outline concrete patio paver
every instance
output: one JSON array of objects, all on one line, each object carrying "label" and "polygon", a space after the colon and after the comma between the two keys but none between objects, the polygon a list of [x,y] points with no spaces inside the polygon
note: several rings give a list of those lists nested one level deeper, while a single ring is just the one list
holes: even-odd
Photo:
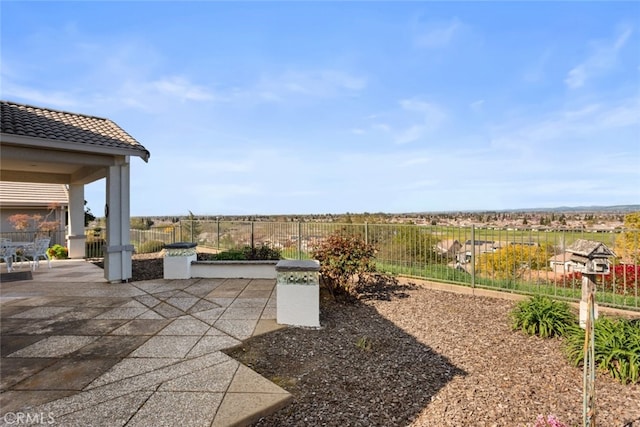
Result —
[{"label": "concrete patio paver", "polygon": [[[0,369],[0,425],[10,425],[12,419],[3,417],[8,413],[39,414],[61,426],[226,426],[246,424],[286,404],[292,398],[289,393],[220,351],[238,344],[250,336],[279,328],[275,320],[275,280],[220,279],[158,280],[116,284],[106,283],[101,269],[86,261],[67,260],[52,262],[53,269],[40,268],[33,273],[33,280],[0,283],[0,303],[2,358]],[[37,425],[41,420],[36,417],[31,421]]]}]

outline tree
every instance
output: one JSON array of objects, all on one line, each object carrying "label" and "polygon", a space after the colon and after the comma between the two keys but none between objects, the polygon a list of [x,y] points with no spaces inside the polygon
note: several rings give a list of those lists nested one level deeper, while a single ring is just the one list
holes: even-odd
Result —
[{"label": "tree", "polygon": [[201,224],[197,221],[195,215],[189,210],[189,215],[186,220],[180,221],[181,229],[182,229],[181,238],[184,241],[192,242],[196,240],[201,232],[202,228]]},{"label": "tree", "polygon": [[375,243],[379,248],[379,252],[377,258],[381,260],[393,260],[410,261],[417,264],[431,264],[438,261],[441,257],[436,250],[439,239],[425,228],[413,225],[403,225],[394,230],[388,229],[389,233],[380,237]]},{"label": "tree", "polygon": [[154,223],[151,219],[144,217],[137,217],[135,218],[131,218],[130,222],[130,226],[132,229],[143,230],[149,230]]},{"label": "tree", "polygon": [[85,199],[84,204],[85,208],[84,215],[84,226],[86,227],[88,226],[90,222],[94,221],[96,219],[95,215],[93,215],[90,209],[87,205],[87,201]]},{"label": "tree", "polygon": [[15,214],[8,217],[8,220],[16,230],[23,231],[33,231],[47,233],[58,230],[60,227],[60,223],[55,220],[50,220],[50,216],[54,215],[59,206],[56,204],[48,205],[49,212],[44,217],[39,214],[27,215],[29,214]]},{"label": "tree", "polygon": [[625,231],[616,238],[615,245],[615,251],[617,256],[626,261],[630,261],[635,264],[640,263],[640,211],[625,215],[623,224]]},{"label": "tree", "polygon": [[488,253],[480,255],[476,262],[476,272],[498,279],[519,278],[523,276],[524,272],[530,269],[537,270],[546,268],[549,252],[545,249],[539,246],[534,246],[513,244],[502,248],[493,253]]}]

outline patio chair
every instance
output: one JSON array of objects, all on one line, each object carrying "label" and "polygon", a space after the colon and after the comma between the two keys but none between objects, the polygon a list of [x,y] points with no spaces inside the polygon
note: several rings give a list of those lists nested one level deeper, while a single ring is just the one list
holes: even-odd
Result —
[{"label": "patio chair", "polygon": [[39,259],[42,258],[47,260],[48,268],[52,268],[51,267],[50,259],[47,253],[51,239],[49,238],[37,238],[34,243],[27,246],[23,248],[23,257],[30,257],[33,261],[32,268],[33,272],[39,265]]},{"label": "patio chair", "polygon": [[4,260],[6,264],[7,268],[7,272],[11,272],[13,269],[13,261],[16,254],[15,250],[12,246],[6,245],[12,241],[6,238],[0,238],[0,260]]}]

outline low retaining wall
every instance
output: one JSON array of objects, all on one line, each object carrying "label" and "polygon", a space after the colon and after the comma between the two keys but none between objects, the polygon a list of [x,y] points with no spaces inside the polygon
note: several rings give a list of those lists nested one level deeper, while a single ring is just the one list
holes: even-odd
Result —
[{"label": "low retaining wall", "polygon": [[279,261],[275,260],[273,261],[194,261],[190,263],[190,278],[233,278],[256,279],[276,279],[276,265]]},{"label": "low retaining wall", "polygon": [[276,322],[280,324],[319,328],[319,273],[320,263],[316,260],[232,261],[196,261],[195,244],[189,243],[178,243],[165,246],[166,251],[164,259],[164,279],[171,279],[212,278],[227,279],[276,279],[277,308]]}]

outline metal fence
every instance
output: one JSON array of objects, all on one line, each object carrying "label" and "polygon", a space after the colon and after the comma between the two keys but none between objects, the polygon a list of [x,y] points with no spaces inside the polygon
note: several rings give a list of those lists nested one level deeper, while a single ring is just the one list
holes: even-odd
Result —
[{"label": "metal fence", "polygon": [[[602,242],[616,253],[609,273],[598,275],[597,299],[600,304],[631,309],[640,310],[640,230],[593,230],[512,228],[508,229],[475,227],[431,226],[400,224],[360,224],[301,222],[226,221],[199,221],[183,220],[171,226],[154,227],[149,230],[130,230],[130,240],[137,253],[157,251],[164,244],[180,241],[196,242],[200,248],[217,251],[247,246],[256,247],[264,245],[280,250],[283,257],[289,259],[309,259],[314,247],[329,235],[338,231],[358,236],[376,248],[376,263],[379,271],[423,279],[525,294],[544,294],[575,301],[581,300],[581,276],[574,268],[566,249],[578,239]],[[86,230],[86,258],[101,258],[107,238],[103,230]],[[0,233],[15,241],[33,241],[34,231]],[[51,233],[52,243],[64,244],[64,229]]]},{"label": "metal fence", "polygon": [[[153,227],[147,230],[130,229],[130,241],[133,246],[136,253],[158,252],[164,244],[174,243],[180,239],[175,238],[181,227]],[[86,240],[85,253],[85,258],[102,258],[106,244],[106,234],[105,230],[97,230],[93,229],[85,231]]]},{"label": "metal fence", "polygon": [[339,231],[358,236],[376,248],[376,263],[379,271],[411,277],[523,294],[544,294],[577,302],[581,296],[581,276],[565,250],[578,239],[601,242],[616,252],[609,273],[598,275],[598,303],[605,305],[640,310],[640,268],[638,259],[640,255],[640,230],[593,230],[513,228],[506,229],[473,227],[429,226],[401,224],[352,224],[301,222],[268,222],[196,221],[184,220],[177,224],[175,239],[196,242],[198,246],[219,250],[250,246],[266,245],[280,250],[285,259],[310,259],[313,247],[332,233]]}]

